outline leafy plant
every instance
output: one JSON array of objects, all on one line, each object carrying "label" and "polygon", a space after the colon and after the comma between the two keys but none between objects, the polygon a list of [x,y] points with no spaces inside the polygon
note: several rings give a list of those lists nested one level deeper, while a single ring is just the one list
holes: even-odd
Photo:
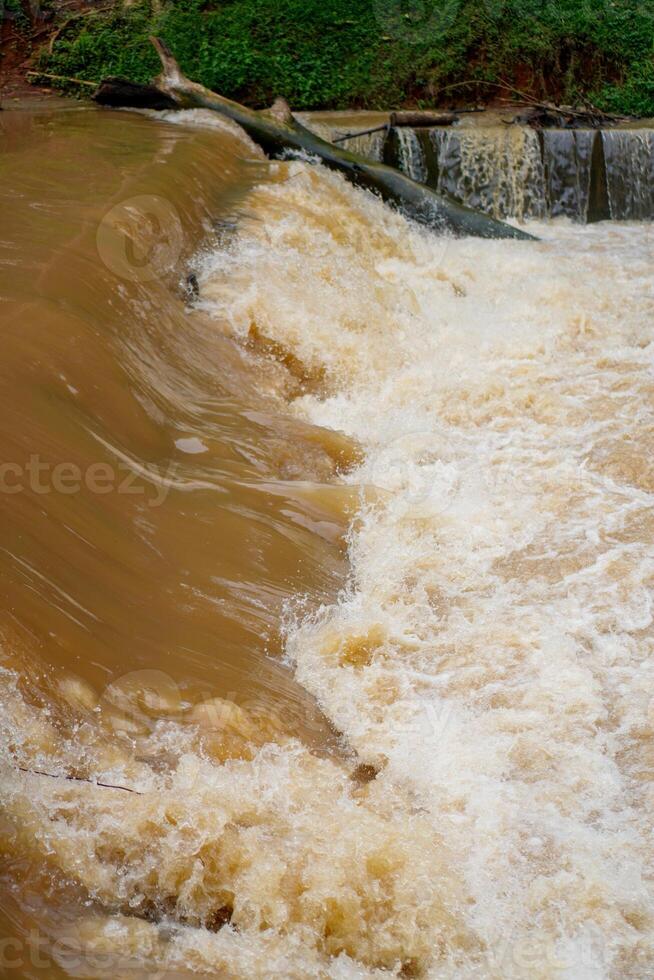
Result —
[{"label": "leafy plant", "polygon": [[212,0],[173,0],[163,4],[140,0],[130,4],[116,3],[108,12],[77,18],[61,31],[51,55],[44,55],[40,67],[52,73],[94,80],[113,74],[144,82],[158,71],[158,63],[147,37],[158,32],[171,47],[188,75],[226,95],[259,107],[282,95],[296,108],[390,107],[405,104],[431,104],[444,98],[443,89],[461,82],[477,82],[454,90],[459,101],[497,94],[487,83],[507,81],[542,97],[569,103],[584,97],[607,109],[654,115],[654,4],[640,0]]}]

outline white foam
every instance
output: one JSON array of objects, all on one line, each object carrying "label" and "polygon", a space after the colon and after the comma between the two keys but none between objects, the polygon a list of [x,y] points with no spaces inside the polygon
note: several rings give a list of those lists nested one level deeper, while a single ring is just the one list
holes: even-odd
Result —
[{"label": "white foam", "polygon": [[[110,947],[119,965],[262,978],[424,976],[436,979],[646,977],[654,972],[651,876],[653,701],[654,364],[650,226],[538,226],[542,243],[437,239],[322,169],[291,161],[271,168],[270,181],[250,193],[238,233],[227,249],[204,257],[199,274],[202,305],[242,339],[255,332],[291,352],[324,387],[293,401],[292,410],[312,422],[344,430],[364,445],[364,459],[343,481],[354,487],[372,485],[349,532],[352,578],[338,602],[307,618],[301,607],[289,610],[287,656],[362,761],[381,770],[365,785],[350,778],[351,759],[319,758],[291,738],[250,743],[246,727],[211,755],[188,724],[162,719],[149,734],[131,733],[117,748],[93,713],[63,738],[60,711],[48,715],[23,698],[13,675],[34,676],[20,663],[2,674],[0,792],[16,848],[49,873],[86,890],[100,915],[78,924],[86,952]],[[229,906],[233,924],[212,932],[213,917]],[[140,921],[154,909],[160,922]]]},{"label": "white foam", "polygon": [[[299,398],[294,410],[317,424],[341,429],[364,443],[367,458],[347,482],[376,484],[387,491],[382,503],[362,511],[351,536],[352,583],[342,601],[291,631],[288,645],[300,679],[364,758],[386,765],[384,778],[404,787],[427,811],[464,876],[471,900],[465,920],[491,957],[475,976],[627,976],[651,962],[653,895],[649,872],[651,855],[652,631],[654,391],[652,228],[644,224],[574,227],[565,222],[535,226],[540,244],[434,239],[332,175],[293,164],[284,183],[260,187],[249,201],[257,220],[244,225],[236,249],[212,257],[201,282],[204,301],[244,336],[252,324],[311,367],[326,370],[326,392]],[[601,950],[583,956],[585,929],[599,934]],[[492,960],[502,943],[510,947],[499,968]]]}]

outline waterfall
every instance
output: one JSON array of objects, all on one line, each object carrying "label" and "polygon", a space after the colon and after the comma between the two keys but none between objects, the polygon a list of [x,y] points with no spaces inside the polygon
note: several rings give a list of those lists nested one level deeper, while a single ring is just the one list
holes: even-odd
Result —
[{"label": "waterfall", "polygon": [[419,182],[427,183],[428,172],[426,156],[416,130],[404,127],[399,127],[394,130],[397,141],[398,166],[406,175]]},{"label": "waterfall", "polygon": [[[453,127],[417,128],[400,127],[357,135],[345,144],[351,151],[374,161],[392,163],[413,180],[426,184],[464,204],[500,218],[524,220],[564,217],[583,224],[602,220],[654,220],[654,128],[595,130],[547,129],[539,132],[526,126],[472,124],[468,121]],[[313,118],[309,114],[300,116],[302,122],[323,138],[333,140],[362,126],[350,118]]]},{"label": "waterfall", "polygon": [[[342,144],[352,152],[376,162],[382,162],[387,134],[387,129],[371,133],[364,132],[349,139]],[[350,133],[355,132],[360,126],[354,125],[350,126],[340,122],[338,124],[327,121],[323,118],[314,119],[310,113],[298,113],[297,117],[300,122],[317,135],[326,140],[331,141],[339,140]]]},{"label": "waterfall", "polygon": [[352,150],[372,159],[392,162],[412,179],[425,183],[467,205],[499,218],[536,219],[562,216],[584,223],[611,218],[617,220],[651,220],[654,216],[654,130],[644,129],[606,131],[549,129],[540,133],[528,127],[506,126],[417,129],[399,127],[392,130],[389,144],[385,132],[358,137],[348,143]]},{"label": "waterfall", "polygon": [[602,138],[606,169],[607,186],[611,217],[615,219],[632,220],[652,219],[654,215],[654,130],[644,129],[603,131]]},{"label": "waterfall", "polygon": [[550,216],[565,215],[577,220],[585,221],[587,217],[590,194],[592,150],[595,132],[590,130],[544,130],[543,135],[543,152],[548,210]]},{"label": "waterfall", "polygon": [[546,214],[543,174],[543,165],[538,137],[535,131],[522,127],[505,126],[463,130],[447,129],[433,129],[430,134],[438,162],[437,189],[448,193],[465,204],[485,211],[496,217],[541,218]]},{"label": "waterfall", "polygon": [[355,137],[347,141],[346,146],[352,152],[368,158],[376,162],[381,162],[383,158],[384,147],[386,138],[386,131],[384,130],[379,132],[366,134]]}]

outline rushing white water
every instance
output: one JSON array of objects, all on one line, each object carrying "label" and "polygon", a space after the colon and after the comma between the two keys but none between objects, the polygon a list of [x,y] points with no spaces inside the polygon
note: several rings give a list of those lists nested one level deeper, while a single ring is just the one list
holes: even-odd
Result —
[{"label": "rushing white water", "polygon": [[294,408],[309,419],[358,437],[366,448],[366,461],[349,479],[387,491],[375,506],[362,509],[351,540],[352,584],[339,604],[291,631],[288,645],[302,683],[312,690],[362,758],[383,769],[374,793],[398,787],[431,824],[466,898],[455,914],[469,958],[446,967],[432,933],[433,976],[643,976],[652,971],[651,790],[654,711],[652,652],[654,382],[652,332],[652,230],[647,226],[541,226],[541,245],[433,240],[331,176],[296,167],[291,180],[261,188],[252,199],[259,220],[242,229],[235,252],[213,256],[202,282],[205,300],[242,335],[252,322],[312,367],[326,370],[326,392],[301,398]]},{"label": "rushing white water", "polygon": [[[534,225],[541,243],[437,239],[322,168],[294,162],[271,165],[267,179],[247,196],[235,238],[199,260],[200,306],[237,339],[264,338],[320,382],[289,403],[301,419],[343,431],[363,445],[363,462],[341,479],[361,502],[350,532],[351,580],[339,600],[307,618],[299,601],[288,609],[287,654],[300,681],[318,700],[369,779],[351,779],[351,761],[314,755],[294,738],[271,740],[239,716],[233,726],[252,742],[251,753],[217,762],[201,751],[194,730],[166,717],[140,738],[135,756],[114,751],[86,724],[65,743],[4,675],[5,754],[28,759],[29,773],[3,768],[6,810],[29,848],[90,895],[88,919],[75,927],[87,951],[112,950],[121,969],[163,969],[252,978],[423,976],[433,978],[644,978],[654,971],[654,893],[651,863],[654,720],[654,548],[654,359],[651,228],[647,225]],[[55,743],[59,769],[139,790],[131,793],[39,776],[33,770],[52,769]],[[231,925],[218,916],[229,907]]]}]

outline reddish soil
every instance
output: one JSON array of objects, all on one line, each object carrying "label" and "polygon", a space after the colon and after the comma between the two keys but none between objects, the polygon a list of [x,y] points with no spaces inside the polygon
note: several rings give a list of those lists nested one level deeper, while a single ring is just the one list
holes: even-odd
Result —
[{"label": "reddish soil", "polygon": [[52,36],[66,19],[88,8],[97,7],[97,3],[89,3],[85,0],[52,0],[48,10],[44,10],[37,0],[21,0],[22,16],[5,8],[0,21],[0,103],[12,100],[22,100],[35,96],[41,97],[53,91],[49,86],[32,84],[27,75],[38,52],[49,43]]}]

